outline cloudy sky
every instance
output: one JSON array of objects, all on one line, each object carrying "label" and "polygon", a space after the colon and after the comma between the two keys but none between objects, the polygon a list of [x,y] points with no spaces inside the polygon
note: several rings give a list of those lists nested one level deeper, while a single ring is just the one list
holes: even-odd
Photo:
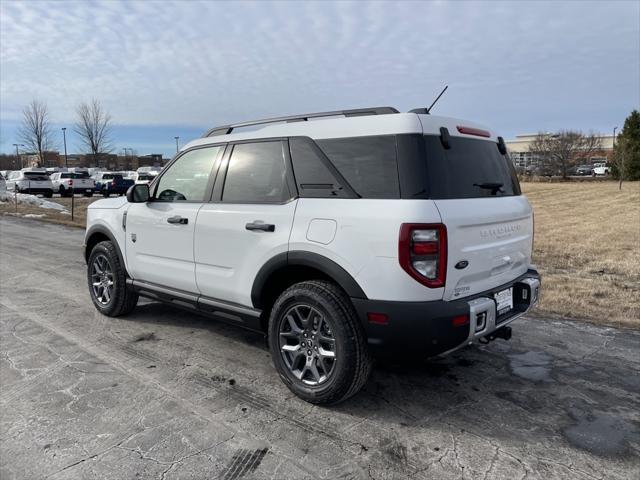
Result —
[{"label": "cloudy sky", "polygon": [[[133,147],[140,153],[160,152],[169,155],[175,150],[174,136],[179,135],[182,142],[197,137],[210,126],[249,119],[297,113],[388,104],[402,110],[428,105],[445,83],[450,87],[433,113],[467,118],[490,125],[509,138],[519,133],[566,128],[609,132],[640,104],[640,1],[610,2],[432,2],[362,3],[162,1],[97,2],[0,0],[0,151],[11,152],[24,105],[36,98],[47,102],[55,128],[73,125],[77,102],[96,97],[113,116],[115,147]],[[80,147],[73,133],[68,138],[71,152]]]}]

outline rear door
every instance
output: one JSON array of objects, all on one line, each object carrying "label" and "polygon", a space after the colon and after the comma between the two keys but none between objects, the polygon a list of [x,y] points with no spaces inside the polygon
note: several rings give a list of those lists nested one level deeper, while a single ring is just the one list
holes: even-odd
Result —
[{"label": "rear door", "polygon": [[533,234],[533,223],[532,210],[526,198],[522,196],[515,172],[508,156],[500,153],[496,141],[477,137],[452,135],[449,140],[450,148],[445,150],[437,136],[425,136],[430,193],[447,228],[448,248],[447,274],[444,296],[445,300],[461,298],[506,284],[526,272],[531,262]]},{"label": "rear door", "polygon": [[204,205],[199,213],[195,231],[195,264],[197,284],[200,292],[207,297],[252,307],[251,290],[257,272],[270,259],[280,253],[287,252],[296,204],[295,184],[292,179],[287,142],[279,139],[274,140],[243,142],[230,145],[221,165],[211,202]]},{"label": "rear door", "polygon": [[197,215],[205,200],[210,194],[213,181],[212,173],[217,160],[222,154],[225,146],[213,146],[189,150],[180,155],[163,173],[152,189],[152,200],[146,203],[134,203],[129,206],[126,219],[126,254],[129,274],[135,279],[192,293],[198,293],[195,276],[193,241]]}]

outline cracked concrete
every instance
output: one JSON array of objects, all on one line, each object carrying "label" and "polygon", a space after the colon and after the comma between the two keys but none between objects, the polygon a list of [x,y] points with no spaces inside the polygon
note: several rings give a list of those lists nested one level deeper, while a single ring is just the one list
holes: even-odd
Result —
[{"label": "cracked concrete", "polygon": [[81,251],[82,232],[49,224],[2,218],[0,230],[0,478],[5,479],[137,479],[219,478],[366,479],[623,479],[640,478],[640,333],[530,315],[514,323],[514,339],[463,350],[444,359],[414,363],[378,365],[364,391],[343,405],[330,408],[318,407],[299,401],[279,382],[261,337],[162,305],[145,301],[127,318],[112,319],[98,315],[89,300]]}]

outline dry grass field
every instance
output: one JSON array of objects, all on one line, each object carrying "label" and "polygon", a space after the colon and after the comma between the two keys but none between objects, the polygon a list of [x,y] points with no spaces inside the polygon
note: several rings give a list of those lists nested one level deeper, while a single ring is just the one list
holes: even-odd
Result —
[{"label": "dry grass field", "polygon": [[[570,183],[522,183],[523,190],[533,205],[535,212],[535,231],[534,260],[543,276],[543,293],[539,309],[544,312],[588,320],[595,323],[640,328],[640,182],[625,183],[621,192],[615,182],[574,182]],[[92,198],[75,197],[75,221],[69,215],[33,206],[18,205],[18,212],[24,214],[46,215],[42,220],[84,228],[86,221],[86,205],[102,197],[96,196]],[[0,203],[0,215],[15,212],[15,206],[10,203]],[[70,211],[71,199],[55,197],[51,201],[62,204]]]},{"label": "dry grass field", "polygon": [[596,182],[592,183],[523,183],[522,188],[532,204],[535,212],[535,230],[534,259],[543,277],[543,292],[539,309],[546,312],[583,319],[602,324],[640,328],[640,182],[624,183],[621,192],[616,182]]}]

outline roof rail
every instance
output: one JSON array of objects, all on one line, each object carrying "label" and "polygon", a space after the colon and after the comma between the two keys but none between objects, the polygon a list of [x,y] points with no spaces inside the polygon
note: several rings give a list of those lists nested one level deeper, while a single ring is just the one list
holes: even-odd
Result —
[{"label": "roof rail", "polygon": [[345,110],[324,112],[313,113],[271,118],[244,122],[222,126],[215,127],[206,132],[203,137],[208,137],[212,136],[230,134],[236,128],[252,126],[271,123],[307,121],[311,118],[317,118],[342,115],[350,117],[400,113],[398,110],[392,107],[371,107],[367,108]]}]

